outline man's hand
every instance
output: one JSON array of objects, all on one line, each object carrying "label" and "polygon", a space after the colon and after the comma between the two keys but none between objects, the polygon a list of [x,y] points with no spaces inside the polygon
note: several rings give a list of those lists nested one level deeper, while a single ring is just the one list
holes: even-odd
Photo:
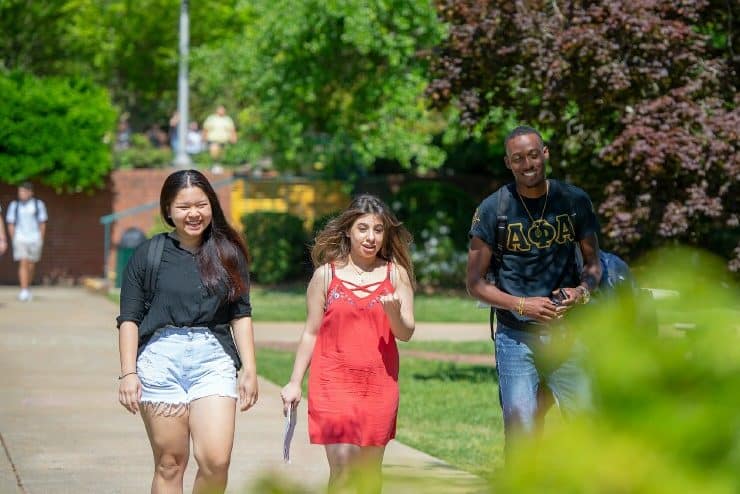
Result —
[{"label": "man's hand", "polygon": [[567,310],[567,307],[562,305],[556,305],[550,298],[544,297],[524,297],[524,305],[521,316],[522,315],[543,323],[547,323],[561,318]]}]

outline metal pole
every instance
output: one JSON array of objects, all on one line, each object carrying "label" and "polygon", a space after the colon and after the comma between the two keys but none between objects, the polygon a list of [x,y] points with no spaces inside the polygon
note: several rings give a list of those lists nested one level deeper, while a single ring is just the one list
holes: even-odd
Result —
[{"label": "metal pole", "polygon": [[179,61],[178,84],[178,110],[179,114],[177,148],[176,156],[174,162],[174,166],[181,168],[187,168],[192,164],[189,156],[185,150],[185,146],[188,128],[189,119],[188,110],[188,64],[189,42],[189,23],[188,0],[181,0],[180,18],[179,27]]}]

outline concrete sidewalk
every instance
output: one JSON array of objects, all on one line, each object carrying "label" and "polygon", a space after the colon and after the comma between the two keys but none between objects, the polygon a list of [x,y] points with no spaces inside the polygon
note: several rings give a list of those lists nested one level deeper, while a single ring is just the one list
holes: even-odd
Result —
[{"label": "concrete sidewalk", "polygon": [[[23,303],[16,300],[17,288],[0,287],[0,381],[0,432],[3,450],[0,454],[0,493],[140,493],[149,491],[152,473],[151,453],[141,419],[127,413],[117,402],[117,375],[119,371],[115,322],[117,307],[103,297],[79,288],[36,288],[33,302]],[[253,483],[265,475],[275,474],[286,481],[320,492],[329,477],[323,447],[308,445],[305,403],[300,409],[290,465],[281,463],[283,423],[278,386],[260,379],[260,402],[251,410],[238,416],[228,493],[258,492]],[[387,476],[384,492],[466,493],[484,491],[480,479],[452,468],[444,462],[394,441],[387,448],[384,470]],[[488,339],[487,327],[478,325],[419,325],[415,337],[419,339]],[[300,324],[278,324],[256,323],[256,339],[268,341],[296,341],[302,328]],[[186,476],[186,493],[191,490],[196,465],[192,457]],[[399,477],[408,477],[425,482],[422,489],[418,483],[409,485]]]}]

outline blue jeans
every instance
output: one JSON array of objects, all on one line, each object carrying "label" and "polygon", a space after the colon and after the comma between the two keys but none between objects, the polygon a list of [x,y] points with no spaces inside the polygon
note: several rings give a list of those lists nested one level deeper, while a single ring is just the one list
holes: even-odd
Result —
[{"label": "blue jeans", "polygon": [[573,339],[566,330],[559,328],[550,328],[522,331],[505,326],[499,322],[495,338],[495,349],[496,367],[499,380],[499,396],[503,412],[506,446],[508,451],[512,434],[522,433],[531,434],[536,431],[538,408],[538,392],[540,385],[546,385],[552,393],[563,415],[567,417],[592,409],[590,382],[581,365],[584,348],[581,343]]}]

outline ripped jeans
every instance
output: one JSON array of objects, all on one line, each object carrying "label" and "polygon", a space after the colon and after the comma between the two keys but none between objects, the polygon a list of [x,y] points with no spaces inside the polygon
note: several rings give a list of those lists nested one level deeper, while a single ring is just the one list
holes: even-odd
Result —
[{"label": "ripped jeans", "polygon": [[181,327],[167,326],[156,331],[137,359],[137,372],[142,385],[142,393],[141,402],[145,404],[187,405],[194,400],[213,395],[237,398],[236,386],[237,380],[235,367],[233,361],[226,353],[217,339],[207,327]]}]

